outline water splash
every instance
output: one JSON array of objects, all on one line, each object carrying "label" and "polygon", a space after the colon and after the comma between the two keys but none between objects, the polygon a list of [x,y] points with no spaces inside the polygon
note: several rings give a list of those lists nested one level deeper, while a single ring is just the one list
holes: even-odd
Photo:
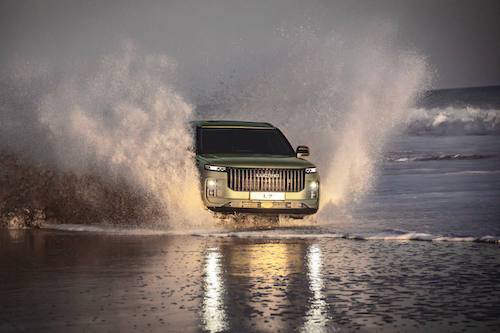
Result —
[{"label": "water splash", "polygon": [[[120,53],[106,56],[94,64],[85,64],[84,68],[75,70],[60,77],[47,93],[42,93],[33,114],[33,121],[43,132],[59,169],[77,175],[92,174],[104,179],[124,179],[130,188],[121,195],[125,201],[131,192],[140,192],[143,199],[142,204],[154,206],[147,210],[149,215],[143,218],[177,228],[202,224],[212,217],[204,208],[199,193],[199,180],[194,161],[193,145],[189,122],[192,118],[192,108],[174,88],[175,76],[175,63],[166,56],[141,54],[133,45],[127,44]],[[104,208],[108,203],[102,195],[93,195],[84,188],[80,196],[90,205]]]},{"label": "water splash", "polygon": [[301,29],[292,33],[283,34],[283,47],[278,47],[270,62],[250,71],[235,73],[233,81],[228,81],[212,100],[206,102],[212,106],[199,108],[200,117],[245,119],[271,122],[283,129],[295,145],[306,144],[312,147],[312,159],[318,164],[322,179],[322,204],[320,216],[332,217],[329,211],[355,202],[370,189],[376,176],[376,166],[387,139],[404,124],[408,110],[412,107],[418,95],[430,81],[425,58],[419,54],[399,49],[393,41],[393,28],[383,25],[373,27],[361,38],[354,40],[344,40],[335,35],[321,36],[307,29]]},{"label": "water splash", "polygon": [[[200,201],[198,176],[193,164],[192,139],[188,122],[195,118],[216,118],[269,121],[283,129],[295,145],[306,144],[312,147],[312,159],[319,167],[322,179],[320,219],[329,220],[338,214],[337,210],[356,202],[373,186],[377,171],[376,167],[388,138],[404,124],[408,112],[418,95],[426,86],[429,77],[425,59],[420,54],[399,49],[393,41],[393,30],[384,25],[370,29],[364,36],[349,41],[334,35],[322,36],[306,28],[291,32],[280,31],[282,41],[265,57],[256,62],[249,59],[242,59],[250,65],[236,69],[217,93],[204,96],[190,96],[198,106],[197,114],[176,88],[176,65],[167,56],[143,54],[129,44],[119,52],[108,55],[95,64],[86,64],[51,80],[41,79],[41,92],[26,109],[35,109],[27,123],[23,118],[18,124],[27,125],[49,147],[51,159],[57,161],[57,167],[75,174],[98,174],[100,179],[120,179],[127,183],[129,192],[141,191],[141,205],[151,203],[146,219],[168,220],[168,225],[176,228],[203,224],[212,218]],[[99,207],[107,204],[101,195],[95,195],[84,188],[80,195],[88,205]],[[2,135],[8,132],[12,143],[21,142],[19,130],[6,130],[3,122]]]}]

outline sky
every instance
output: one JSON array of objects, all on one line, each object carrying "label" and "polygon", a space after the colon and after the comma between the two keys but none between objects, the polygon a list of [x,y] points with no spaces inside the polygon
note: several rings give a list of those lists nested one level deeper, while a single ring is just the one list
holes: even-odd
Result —
[{"label": "sky", "polygon": [[164,53],[176,59],[179,65],[195,73],[205,72],[205,79],[225,70],[229,64],[238,64],[238,60],[262,56],[276,44],[277,32],[302,27],[310,27],[320,34],[336,33],[345,38],[356,38],[374,22],[394,26],[396,42],[403,48],[411,49],[425,55],[434,73],[433,88],[445,88],[496,85],[500,85],[500,0],[353,0],[349,1],[307,0],[276,0],[270,1],[252,0],[174,0],[170,1],[52,0],[1,0],[0,7],[0,65],[7,66],[14,59],[47,62],[62,68],[79,57],[94,56],[111,52],[125,38],[152,52]]}]

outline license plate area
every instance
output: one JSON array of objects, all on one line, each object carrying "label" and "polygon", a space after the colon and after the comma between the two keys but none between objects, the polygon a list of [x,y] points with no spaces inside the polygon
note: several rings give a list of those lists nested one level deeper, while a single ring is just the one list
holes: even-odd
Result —
[{"label": "license plate area", "polygon": [[253,200],[259,200],[263,201],[267,200],[274,201],[278,201],[285,200],[285,193],[283,192],[250,192],[250,199]]}]

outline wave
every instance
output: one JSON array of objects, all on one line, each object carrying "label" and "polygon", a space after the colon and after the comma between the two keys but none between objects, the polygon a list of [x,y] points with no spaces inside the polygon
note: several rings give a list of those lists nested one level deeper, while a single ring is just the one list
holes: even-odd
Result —
[{"label": "wave", "polygon": [[43,229],[73,232],[77,232],[96,233],[108,235],[141,236],[188,236],[214,238],[262,239],[301,239],[305,240],[310,239],[339,239],[365,241],[413,241],[446,242],[483,243],[500,244],[500,236],[493,236],[489,235],[476,237],[472,236],[442,235],[435,235],[430,233],[398,231],[392,231],[376,233],[349,233],[335,232],[319,229],[292,229],[280,228],[261,230],[246,230],[234,231],[222,229],[192,230],[168,230],[126,227],[120,227],[100,225],[54,224],[45,223],[40,227]]},{"label": "wave", "polygon": [[318,232],[314,233],[300,232],[289,232],[249,231],[244,232],[227,232],[203,234],[192,234],[197,236],[212,237],[219,237],[271,239],[335,239],[358,240],[365,241],[380,240],[387,241],[391,240],[396,241],[421,241],[444,242],[463,242],[486,243],[500,244],[500,237],[491,236],[489,235],[480,237],[464,236],[446,236],[415,232],[400,233],[391,233],[369,234]]},{"label": "wave", "polygon": [[209,230],[178,230],[174,229],[166,230],[156,228],[144,228],[132,226],[120,226],[101,224],[97,225],[79,224],[66,224],[46,223],[42,223],[40,227],[41,229],[61,231],[72,232],[93,233],[117,236],[164,236],[169,235],[173,236],[192,235],[195,233],[206,233],[211,231]]},{"label": "wave", "polygon": [[138,235],[142,236],[155,235],[164,235],[168,233],[168,232],[161,230],[150,229],[140,228],[132,228],[98,225],[71,224],[53,224],[45,223],[41,225],[41,229],[46,229],[64,231],[85,232],[92,233],[96,233],[118,235]]},{"label": "wave", "polygon": [[197,236],[220,237],[249,238],[282,239],[337,239],[360,240],[388,240],[411,241],[424,241],[447,242],[470,242],[493,243],[500,243],[500,238],[492,236],[473,237],[471,236],[448,236],[434,235],[426,233],[411,232],[399,234],[395,233],[367,234],[345,233],[333,233],[327,232],[323,233],[281,232],[257,231],[250,231],[246,232],[230,232],[203,234],[196,234]]},{"label": "wave", "polygon": [[435,135],[500,135],[500,110],[496,109],[483,109],[471,107],[458,108],[450,107],[445,108],[434,108],[430,109],[420,108],[412,109],[408,117],[406,133],[417,135],[424,135],[428,134]]},{"label": "wave", "polygon": [[500,170],[467,170],[463,171],[451,172],[443,173],[443,175],[483,175],[500,174]]},{"label": "wave", "polygon": [[397,162],[402,163],[402,162],[425,161],[429,161],[452,160],[474,160],[483,159],[498,158],[498,155],[490,154],[472,154],[454,153],[438,154],[426,153],[422,154],[407,152],[405,153],[390,153],[384,158],[388,162]]}]

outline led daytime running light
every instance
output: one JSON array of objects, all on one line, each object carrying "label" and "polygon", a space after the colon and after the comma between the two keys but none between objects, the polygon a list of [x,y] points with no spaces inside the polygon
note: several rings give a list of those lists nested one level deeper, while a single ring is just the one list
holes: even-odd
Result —
[{"label": "led daytime running light", "polygon": [[306,174],[316,173],[317,172],[317,168],[316,167],[312,167],[310,168],[306,168],[305,171]]},{"label": "led daytime running light", "polygon": [[226,171],[226,167],[221,166],[217,166],[211,165],[206,164],[205,167],[205,169],[209,171],[224,172]]}]

